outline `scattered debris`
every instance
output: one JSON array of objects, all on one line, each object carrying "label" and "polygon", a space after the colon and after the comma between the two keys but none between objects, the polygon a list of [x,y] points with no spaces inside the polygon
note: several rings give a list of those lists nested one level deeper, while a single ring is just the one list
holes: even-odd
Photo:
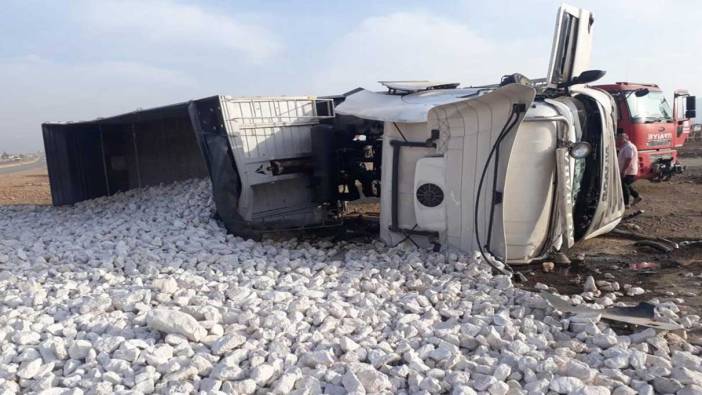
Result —
[{"label": "scattered debris", "polygon": [[600,316],[605,319],[643,326],[661,330],[680,330],[685,328],[681,325],[674,323],[655,321],[655,306],[650,303],[642,302],[635,306],[629,307],[613,307],[602,309],[597,309],[581,305],[575,305],[562,299],[557,295],[541,291],[541,295],[557,310],[564,312],[593,317]]},{"label": "scattered debris", "polygon": [[620,223],[617,228],[619,230],[627,230],[636,232],[640,232],[642,229],[639,225],[631,222],[623,222],[625,223]]},{"label": "scattered debris", "polygon": [[638,247],[650,247],[660,252],[664,253],[668,253],[672,252],[673,248],[666,245],[660,242],[651,240],[642,240],[634,242],[636,243],[633,244]]},{"label": "scattered debris", "polygon": [[588,276],[585,281],[584,287],[584,291],[587,292],[597,292],[598,290],[594,279],[592,276]]},{"label": "scattered debris", "polygon": [[685,247],[696,245],[700,245],[702,244],[702,240],[685,240],[687,241],[682,241],[678,243],[678,244],[680,248]]},{"label": "scattered debris", "polygon": [[571,261],[569,257],[564,253],[560,251],[557,251],[551,255],[551,257],[556,264],[561,265],[570,265]]},{"label": "scattered debris", "polygon": [[597,288],[603,291],[608,292],[612,292],[619,291],[620,287],[619,283],[615,281],[611,282],[602,280],[598,281],[596,281]]},{"label": "scattered debris", "polygon": [[664,238],[656,237],[652,237],[648,236],[638,233],[617,228],[616,228],[610,232],[610,234],[619,236],[639,241],[651,241],[656,242],[662,245],[667,245],[672,249],[676,249],[680,246],[678,244],[672,241]]},{"label": "scattered debris", "polygon": [[644,211],[646,210],[639,209],[629,214],[624,216],[621,221],[624,222],[634,218],[646,212]]},{"label": "scattered debris", "polygon": [[632,270],[638,271],[643,270],[653,270],[658,269],[658,264],[651,262],[640,262],[636,263],[630,263],[628,267]]},{"label": "scattered debris", "polygon": [[627,297],[628,296],[635,296],[640,295],[645,293],[645,290],[639,287],[631,287],[626,290]]},{"label": "scattered debris", "polygon": [[549,273],[554,271],[555,267],[555,266],[554,262],[546,261],[547,262],[543,262],[542,265],[543,272]]}]

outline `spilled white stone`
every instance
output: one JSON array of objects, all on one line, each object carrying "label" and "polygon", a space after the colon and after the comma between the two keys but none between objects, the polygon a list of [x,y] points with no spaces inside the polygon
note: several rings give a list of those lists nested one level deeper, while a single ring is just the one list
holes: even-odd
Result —
[{"label": "spilled white stone", "polygon": [[[648,329],[629,334],[617,334],[598,316],[567,316],[554,311],[539,295],[515,287],[507,276],[495,275],[476,257],[452,253],[445,255],[417,249],[409,243],[391,249],[378,243],[360,244],[306,238],[256,242],[228,235],[214,218],[209,182],[193,180],[91,200],[68,207],[0,207],[0,393],[90,394],[125,393],[192,393],[357,394],[388,393],[519,394],[560,393],[622,395],[671,391],[681,395],[699,393],[702,383],[700,348],[679,336]],[[573,303],[616,303],[617,283],[588,281],[586,294],[569,297]],[[685,316],[673,303],[657,303],[657,313],[665,320],[680,320],[687,328],[698,325],[700,316]]]}]

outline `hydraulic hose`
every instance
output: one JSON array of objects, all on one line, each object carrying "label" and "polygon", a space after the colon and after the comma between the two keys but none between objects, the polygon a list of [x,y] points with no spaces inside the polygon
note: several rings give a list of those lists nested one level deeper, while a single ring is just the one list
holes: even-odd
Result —
[{"label": "hydraulic hose", "polygon": [[[481,194],[484,181],[490,163],[500,144],[504,139],[513,129],[519,119],[519,114],[526,111],[526,106],[523,104],[514,103],[511,112],[501,131],[491,149],[482,171],[478,186],[474,211],[474,232],[479,250],[484,260],[496,270],[504,274],[509,275],[514,273],[511,269],[507,270],[500,268],[491,261],[486,255],[485,250],[494,256],[487,246],[483,247],[478,226],[478,218]],[[493,179],[493,188],[496,189],[496,181]],[[490,211],[494,214],[494,206]],[[510,267],[506,265],[505,267]]]}]

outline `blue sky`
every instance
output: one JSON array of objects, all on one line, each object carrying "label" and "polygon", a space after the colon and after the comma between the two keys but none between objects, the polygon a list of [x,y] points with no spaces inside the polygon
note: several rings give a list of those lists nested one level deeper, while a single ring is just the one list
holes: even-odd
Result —
[{"label": "blue sky", "polygon": [[[46,121],[83,120],[215,94],[246,95],[318,95],[338,93],[360,86],[376,90],[378,79],[432,79],[460,81],[467,85],[497,82],[502,74],[520,72],[533,78],[542,77],[546,72],[554,20],[559,1],[322,1],[189,1],[167,0],[144,1],[88,0],[58,1],[5,0],[0,18],[0,88],[0,151],[30,151],[42,147],[40,124]],[[702,76],[698,68],[702,38],[702,4],[692,0],[668,1],[574,1],[570,3],[593,10],[595,17],[592,67],[607,70],[606,81],[658,82],[668,93],[677,88],[687,88],[702,95]]]}]

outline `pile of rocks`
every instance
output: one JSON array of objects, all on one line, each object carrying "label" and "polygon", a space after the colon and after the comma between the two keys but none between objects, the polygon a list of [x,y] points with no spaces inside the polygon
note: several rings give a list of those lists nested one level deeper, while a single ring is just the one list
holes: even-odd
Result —
[{"label": "pile of rocks", "polygon": [[61,208],[35,207],[0,207],[0,393],[35,391],[46,393],[188,393],[199,392],[303,394],[383,393],[530,394],[542,393],[623,394],[660,393],[702,394],[702,361],[699,348],[672,334],[658,334],[650,329],[622,337],[595,317],[565,317],[555,313],[540,295],[515,288],[508,277],[491,275],[490,268],[475,257],[436,254],[407,247],[388,248],[381,245],[311,243],[294,240],[255,242],[227,235],[213,218],[208,181],[190,181],[167,186],[129,192]]}]

